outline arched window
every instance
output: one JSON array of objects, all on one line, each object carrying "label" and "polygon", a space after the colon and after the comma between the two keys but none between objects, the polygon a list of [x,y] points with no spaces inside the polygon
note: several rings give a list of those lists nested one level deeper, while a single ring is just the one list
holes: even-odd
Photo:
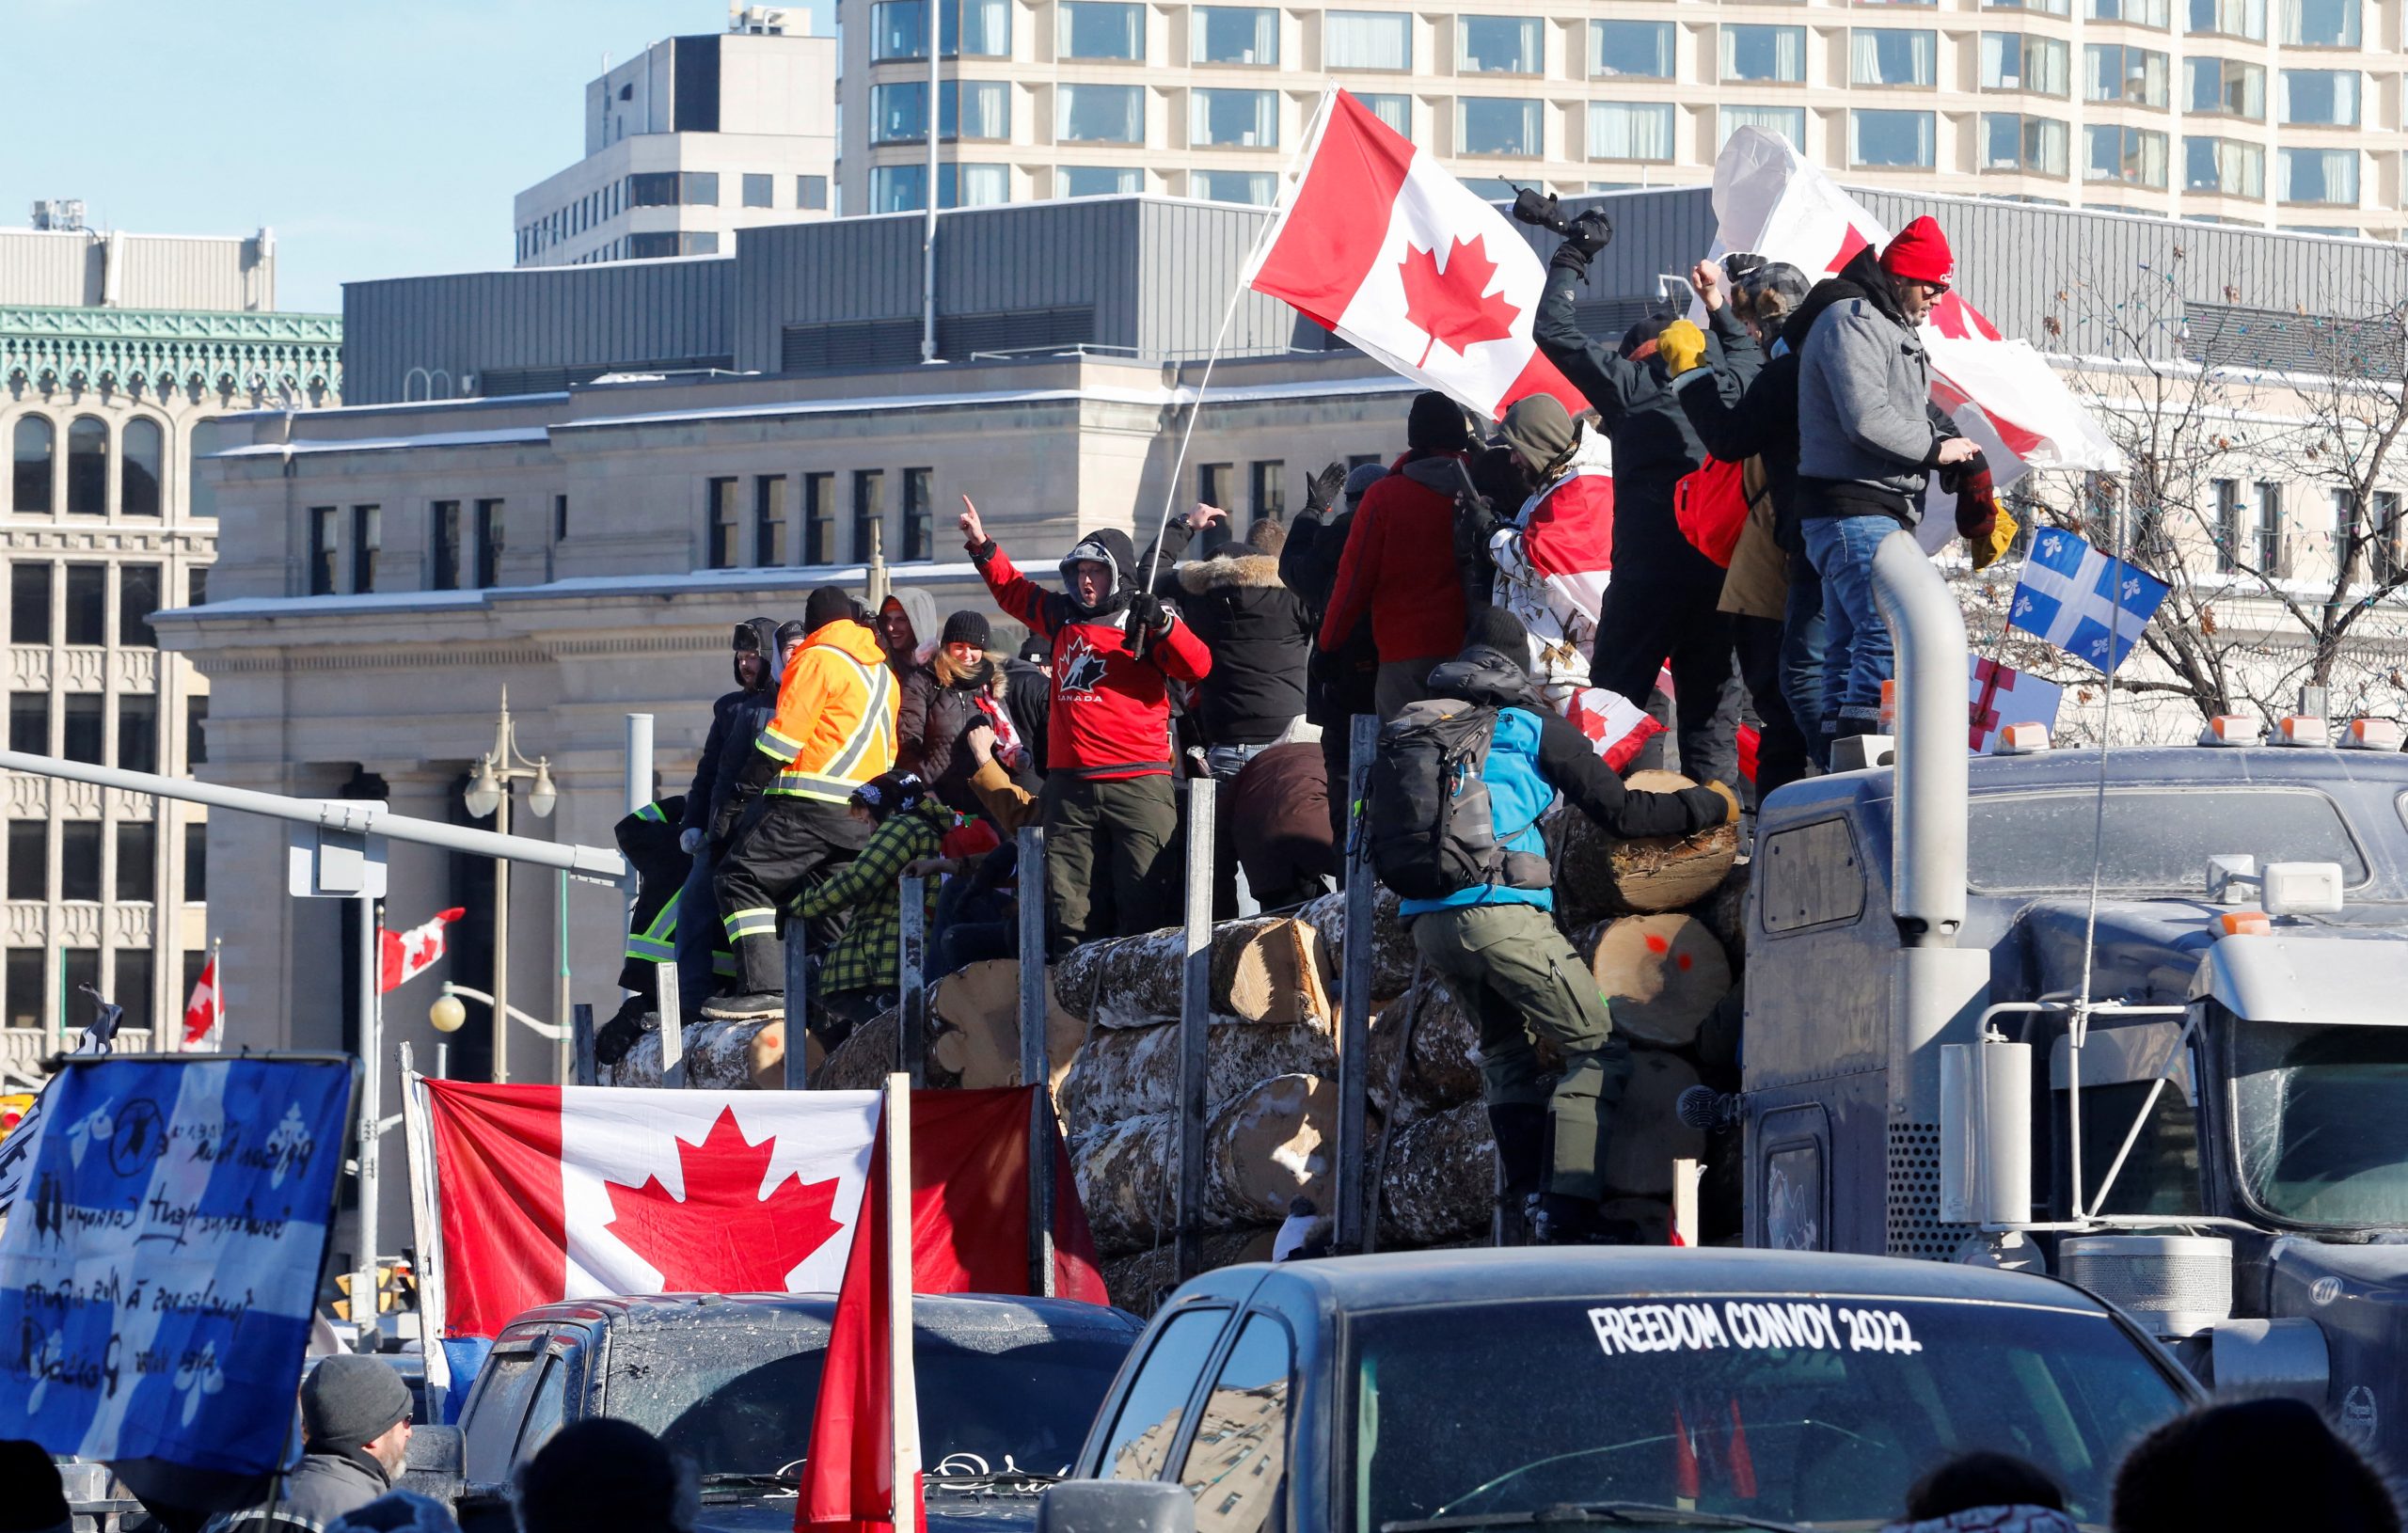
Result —
[{"label": "arched window", "polygon": [[83,415],[70,424],[67,446],[67,512],[75,514],[105,515],[107,508],[107,426],[100,418]]},{"label": "arched window", "polygon": [[18,420],[13,435],[12,509],[19,514],[48,515],[52,510],[55,443],[55,428],[46,417],[26,414]]},{"label": "arched window", "polygon": [[124,515],[160,516],[163,478],[163,432],[158,422],[138,416],[126,423],[120,438],[120,512]]}]

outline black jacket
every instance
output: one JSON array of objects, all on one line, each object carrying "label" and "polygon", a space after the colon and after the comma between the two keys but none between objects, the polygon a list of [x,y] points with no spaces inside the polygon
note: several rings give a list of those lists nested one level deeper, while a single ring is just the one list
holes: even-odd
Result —
[{"label": "black jacket", "polygon": [[982,809],[970,782],[977,765],[962,742],[963,735],[986,718],[976,700],[987,691],[993,673],[992,663],[983,660],[966,672],[959,672],[941,647],[928,662],[914,667],[904,680],[898,710],[896,769],[916,772],[930,784],[942,801],[959,813],[976,814]]},{"label": "black jacket", "polygon": [[[1312,647],[1307,661],[1304,714],[1314,724],[1343,731],[1352,714],[1375,712],[1376,650],[1367,616],[1335,652]],[[1317,632],[1334,583],[1354,512],[1351,507],[1319,514],[1303,514],[1291,528],[1277,562],[1280,579],[1303,602],[1313,630]]]},{"label": "black jacket", "polygon": [[1034,662],[1015,658],[1006,662],[1006,705],[1029,751],[1028,771],[1041,776],[1048,761],[1048,728],[1052,686],[1051,670]]},{"label": "black jacket", "polygon": [[1799,557],[1803,550],[1795,503],[1798,450],[1798,377],[1799,352],[1814,320],[1830,303],[1846,294],[1854,285],[1826,278],[1782,324],[1780,354],[1766,358],[1727,306],[1713,314],[1715,347],[1708,352],[1712,367],[1684,376],[1678,392],[1681,404],[1704,447],[1717,459],[1735,463],[1754,455],[1761,461],[1774,510],[1776,541],[1785,553]]},{"label": "black jacket", "polygon": [[[1303,599],[1281,581],[1278,559],[1241,543],[1225,546],[1210,558],[1175,565],[1157,578],[1157,593],[1174,597],[1195,631],[1212,652],[1212,666],[1199,685],[1198,718],[1206,745],[1259,745],[1277,740],[1305,708],[1307,666],[1316,624]],[[1174,556],[1183,539],[1175,539],[1164,550]]]},{"label": "black jacket", "polygon": [[775,637],[776,623],[757,616],[743,624],[752,630],[763,661],[760,685],[748,689],[741,685],[740,667],[732,656],[731,665],[737,672],[737,689],[721,696],[713,704],[713,720],[691,784],[686,796],[682,829],[709,829],[715,807],[735,785],[737,771],[774,714],[780,679]]},{"label": "black jacket", "polygon": [[1538,695],[1521,659],[1483,646],[1473,646],[1432,672],[1428,681],[1434,695],[1534,713],[1541,721],[1536,770],[1563,798],[1611,834],[1624,838],[1691,834],[1724,822],[1729,808],[1721,797],[1702,786],[1665,793],[1628,789],[1582,732],[1560,715]]},{"label": "black jacket", "polygon": [[286,1514],[322,1527],[386,1494],[393,1487],[384,1466],[361,1449],[336,1451],[311,1447],[285,1479],[280,1509]]},{"label": "black jacket", "polygon": [[[630,918],[630,949],[638,936],[652,930],[672,903],[677,900],[692,861],[678,845],[682,802],[675,797],[645,806],[622,817],[614,826],[614,841],[638,877],[638,892]],[[650,996],[657,992],[655,964],[669,954],[644,956],[630,950],[626,956],[619,978],[621,988]],[[673,943],[676,911],[669,911],[670,920],[659,936]]]}]

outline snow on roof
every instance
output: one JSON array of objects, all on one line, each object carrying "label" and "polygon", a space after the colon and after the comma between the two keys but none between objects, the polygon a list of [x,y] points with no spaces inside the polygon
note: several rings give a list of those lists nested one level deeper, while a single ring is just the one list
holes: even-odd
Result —
[{"label": "snow on roof", "polygon": [[257,444],[230,449],[203,455],[212,459],[225,460],[396,450],[404,449],[547,443],[549,427],[535,426],[428,434],[420,435],[351,438]]},{"label": "snow on roof", "polygon": [[[475,608],[507,601],[537,601],[606,597],[714,596],[721,593],[763,590],[807,590],[825,584],[852,585],[866,580],[867,566],[858,564],[686,571],[637,576],[573,577],[535,585],[493,587],[477,590],[402,592],[312,596],[236,598],[161,611],[153,620],[162,623],[247,619],[329,618],[396,612]],[[942,584],[978,579],[975,564],[965,561],[887,566],[888,580],[895,585]]]}]

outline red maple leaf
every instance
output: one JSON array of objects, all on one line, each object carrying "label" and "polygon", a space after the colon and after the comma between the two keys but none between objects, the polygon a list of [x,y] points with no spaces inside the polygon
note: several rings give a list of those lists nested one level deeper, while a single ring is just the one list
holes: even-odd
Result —
[{"label": "red maple leaf", "polygon": [[742,1292],[785,1290],[787,1274],[844,1228],[830,1216],[838,1185],[836,1178],[806,1185],[798,1173],[762,1193],[762,1182],[773,1150],[774,1133],[757,1145],[747,1143],[730,1108],[723,1108],[700,1146],[677,1140],[685,1197],[674,1198],[655,1176],[637,1188],[606,1182],[614,1216],[605,1227],[661,1273],[665,1291]]},{"label": "red maple leaf", "polygon": [[1418,366],[1425,366],[1430,351],[1442,340],[1462,356],[1466,343],[1509,339],[1520,309],[1500,296],[1486,292],[1497,268],[1485,255],[1481,237],[1470,241],[1453,240],[1443,270],[1436,262],[1434,247],[1427,251],[1409,245],[1401,267],[1408,322],[1424,330],[1429,339]]}]

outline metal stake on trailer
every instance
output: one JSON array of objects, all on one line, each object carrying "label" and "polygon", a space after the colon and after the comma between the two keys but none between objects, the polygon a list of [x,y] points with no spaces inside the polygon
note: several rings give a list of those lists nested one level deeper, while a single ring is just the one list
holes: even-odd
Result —
[{"label": "metal stake on trailer", "polygon": [[785,1043],[783,1064],[783,1085],[787,1090],[806,1090],[808,1083],[807,1044],[808,1036],[807,1019],[811,1013],[812,971],[807,961],[807,926],[799,917],[789,919],[784,937],[785,1015],[783,1023]]},{"label": "metal stake on trailer", "polygon": [[1018,983],[1022,1083],[1033,1086],[1029,1130],[1030,1292],[1045,1297],[1055,1293],[1053,1225],[1054,1131],[1050,1095],[1045,913],[1045,850],[1043,828],[1032,825],[1021,828],[1017,840]]},{"label": "metal stake on trailer", "polygon": [[896,1068],[909,1078],[913,1088],[925,1087],[927,1029],[926,879],[907,874],[898,880],[898,1004],[896,1039]]},{"label": "metal stake on trailer", "polygon": [[358,1306],[366,1304],[369,1317],[362,1334],[374,1326],[379,1216],[382,1058],[381,1001],[381,930],[377,901],[371,895],[358,900],[358,959],[359,1057],[364,1067],[358,1095],[357,1161],[357,1209],[360,1236],[353,1298],[354,1320],[358,1324]]},{"label": "metal stake on trailer", "polygon": [[655,963],[657,1002],[661,1051],[661,1084],[665,1087],[684,1087],[687,1083],[682,1021],[682,1003],[675,962],[672,960]]},{"label": "metal stake on trailer", "polygon": [[1215,781],[1208,777],[1189,780],[1183,954],[1181,977],[1178,1094],[1178,1161],[1175,1262],[1175,1280],[1183,1282],[1202,1270],[1202,1209],[1205,1181],[1205,1134],[1207,1116],[1208,1040],[1213,875]]},{"label": "metal stake on trailer", "polygon": [[578,1003],[571,1007],[571,1083],[581,1086],[595,1085],[598,1081],[598,1066],[595,1053],[594,1009],[591,1004]]},{"label": "metal stake on trailer", "polygon": [[443,1265],[431,1132],[422,1080],[416,1072],[412,1048],[406,1039],[398,1045],[405,1159],[414,1240],[417,1252],[420,1325],[429,1420],[437,1424],[445,1420],[444,1399],[451,1386],[448,1357],[441,1347],[444,1304]]},{"label": "metal stake on trailer", "polygon": [[1375,715],[1356,714],[1351,719],[1348,784],[1348,831],[1344,866],[1345,887],[1339,1054],[1339,1113],[1333,1247],[1339,1253],[1356,1253],[1365,1248],[1364,1171],[1368,1146],[1368,1035],[1372,968],[1372,933],[1376,890],[1363,818],[1369,774],[1376,747],[1379,720]]}]

